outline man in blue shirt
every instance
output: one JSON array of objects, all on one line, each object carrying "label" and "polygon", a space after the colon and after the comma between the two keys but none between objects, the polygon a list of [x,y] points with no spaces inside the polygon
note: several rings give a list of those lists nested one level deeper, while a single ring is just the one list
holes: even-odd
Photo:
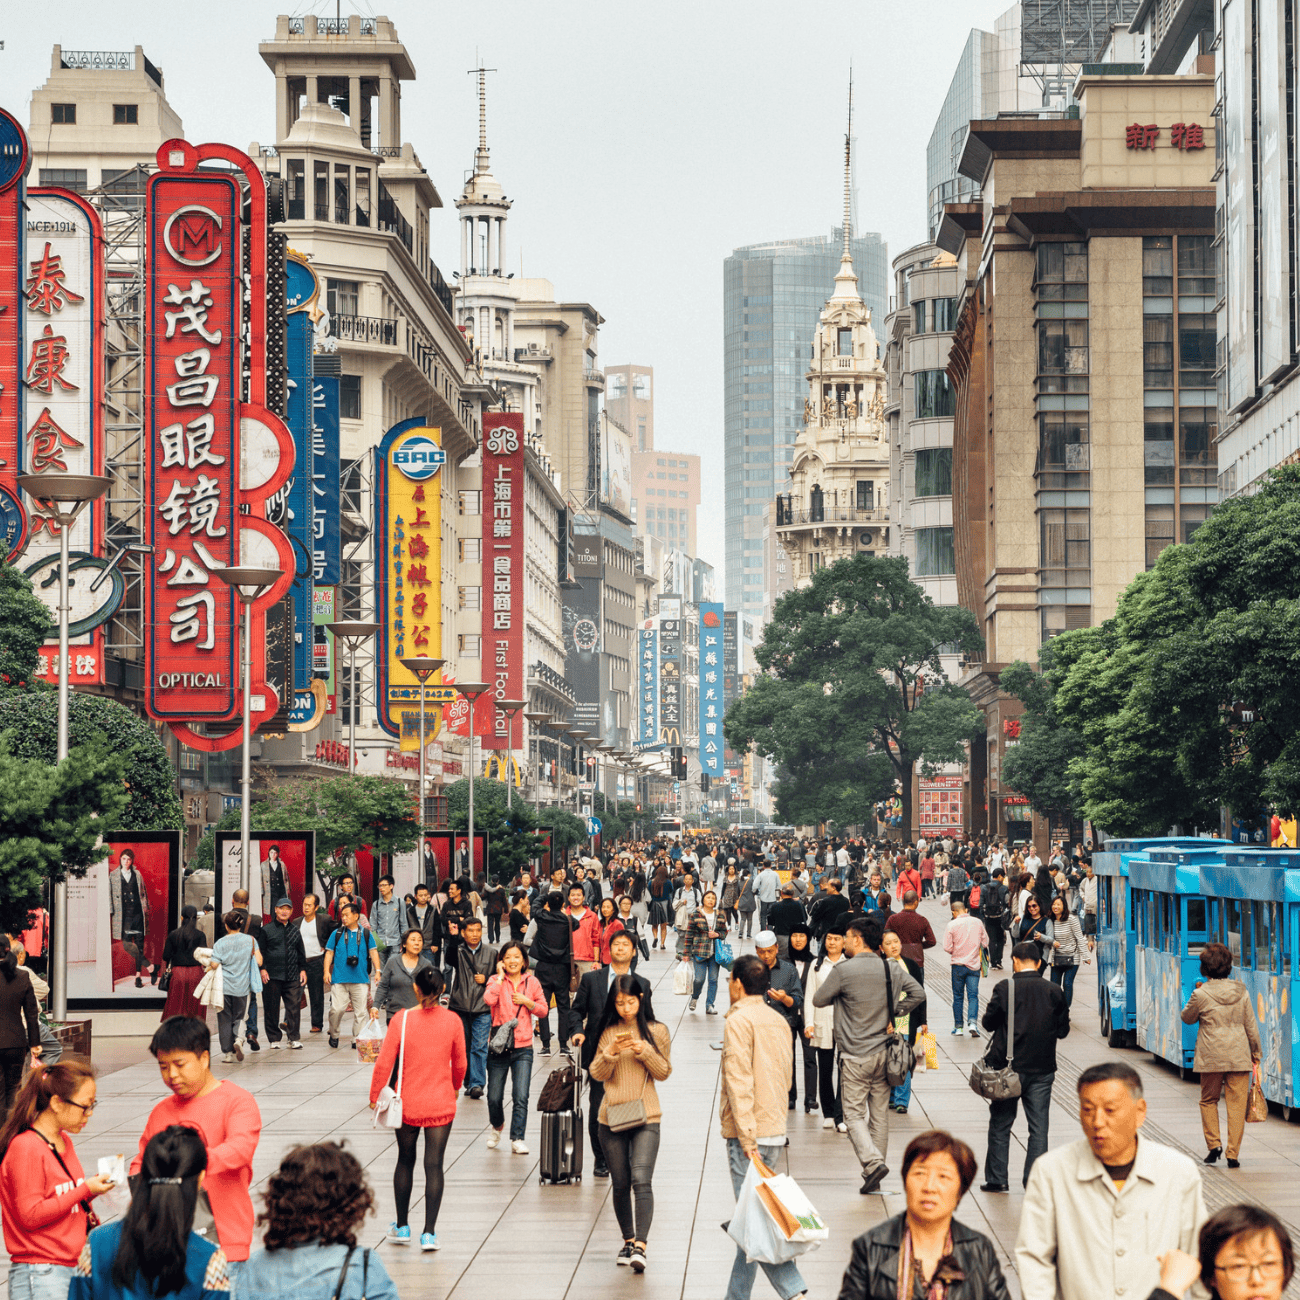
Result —
[{"label": "man in blue shirt", "polygon": [[329,1043],[332,1049],[339,1046],[339,1029],[343,1015],[350,1005],[354,1016],[352,1048],[356,1046],[356,1036],[366,1020],[367,989],[372,977],[377,979],[379,974],[379,960],[372,932],[359,927],[360,911],[354,904],[344,903],[339,909],[341,925],[329,937],[325,958],[324,983],[331,986],[331,1004],[329,1016]]},{"label": "man in blue shirt", "polygon": [[405,911],[401,900],[395,897],[395,882],[392,874],[384,874],[379,881],[380,899],[374,904],[371,920],[371,928],[378,950],[378,956],[381,969],[384,962],[400,948],[401,936],[404,928]]}]

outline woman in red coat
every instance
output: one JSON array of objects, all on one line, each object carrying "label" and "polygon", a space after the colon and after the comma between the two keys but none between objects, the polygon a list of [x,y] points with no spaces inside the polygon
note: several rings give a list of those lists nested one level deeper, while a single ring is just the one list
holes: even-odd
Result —
[{"label": "woman in red coat", "polygon": [[456,1110],[456,1098],[468,1068],[464,1031],[459,1017],[438,1004],[445,984],[440,970],[427,966],[418,968],[413,982],[420,1006],[392,1018],[372,1075],[370,1104],[373,1109],[384,1086],[391,1083],[401,1100],[403,1122],[397,1133],[398,1160],[393,1177],[397,1219],[389,1229],[388,1240],[409,1246],[411,1239],[408,1217],[419,1132],[424,1130],[425,1220],[420,1242],[421,1251],[437,1251],[436,1223],[444,1190],[444,1157]]}]

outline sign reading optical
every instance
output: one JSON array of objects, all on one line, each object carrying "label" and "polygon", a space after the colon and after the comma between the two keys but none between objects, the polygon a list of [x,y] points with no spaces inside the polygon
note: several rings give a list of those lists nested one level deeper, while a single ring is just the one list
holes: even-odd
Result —
[{"label": "sign reading optical", "polygon": [[430,439],[422,436],[409,439],[392,453],[393,464],[408,478],[414,481],[425,481],[436,475],[446,462],[446,452]]}]

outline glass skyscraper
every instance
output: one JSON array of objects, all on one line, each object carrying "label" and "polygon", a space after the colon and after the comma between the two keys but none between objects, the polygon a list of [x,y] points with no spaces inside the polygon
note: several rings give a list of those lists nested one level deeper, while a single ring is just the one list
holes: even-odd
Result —
[{"label": "glass skyscraper", "polygon": [[[842,227],[825,236],[780,241],[737,248],[724,262],[726,606],[761,619],[763,599],[763,511],[786,480],[794,443],[802,422],[810,349],[823,305],[833,292],[843,245]],[[849,240],[860,292],[883,338],[889,273],[887,246],[880,234],[866,233]]]}]

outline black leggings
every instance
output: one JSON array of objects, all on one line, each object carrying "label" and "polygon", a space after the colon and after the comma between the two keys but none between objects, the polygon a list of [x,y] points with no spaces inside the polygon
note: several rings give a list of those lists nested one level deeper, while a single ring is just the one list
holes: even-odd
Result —
[{"label": "black leggings", "polygon": [[[424,1166],[425,1180],[425,1219],[423,1232],[432,1234],[436,1232],[436,1224],[444,1189],[444,1157],[452,1125],[445,1125],[423,1127],[425,1138]],[[394,1173],[394,1191],[396,1206],[396,1222],[399,1227],[407,1225],[419,1133],[421,1128],[410,1124],[404,1124],[397,1131],[398,1160]]]}]

